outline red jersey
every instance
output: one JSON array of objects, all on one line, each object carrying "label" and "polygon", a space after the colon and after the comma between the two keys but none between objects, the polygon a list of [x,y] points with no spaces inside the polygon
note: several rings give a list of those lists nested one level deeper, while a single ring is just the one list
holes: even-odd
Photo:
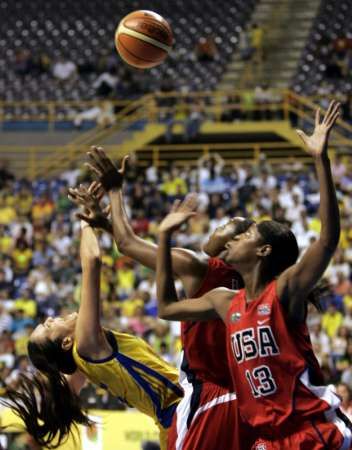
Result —
[{"label": "red jersey", "polygon": [[[222,320],[214,320],[198,322],[183,322],[181,325],[181,332],[182,344],[184,353],[181,368],[187,376],[189,382],[206,381],[225,387],[232,389],[232,380],[227,360],[226,337],[226,327]],[[208,259],[208,268],[207,273],[200,288],[193,297],[199,297],[211,290],[218,287],[226,287],[232,289],[237,289],[243,285],[239,274],[232,268],[216,257]]]},{"label": "red jersey", "polygon": [[323,378],[319,365],[313,352],[308,330],[305,324],[290,324],[276,292],[276,281],[272,281],[265,289],[259,297],[247,304],[244,288],[235,296],[231,304],[227,317],[229,363],[236,391],[240,413],[243,419],[253,426],[262,437],[272,438],[283,434],[295,422],[324,413],[328,415],[338,408],[340,400],[328,387],[322,386]]}]

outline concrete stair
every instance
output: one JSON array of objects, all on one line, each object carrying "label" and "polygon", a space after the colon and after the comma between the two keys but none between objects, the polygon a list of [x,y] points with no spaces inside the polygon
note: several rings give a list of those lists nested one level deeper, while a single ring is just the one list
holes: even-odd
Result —
[{"label": "concrete stair", "polygon": [[288,87],[295,72],[319,6],[320,0],[275,0],[262,0],[257,6],[252,18],[252,23],[258,23],[264,30],[263,48],[264,52],[263,62],[242,61],[238,51],[234,54],[233,61],[229,64],[218,89],[228,90],[245,87],[254,87],[261,84],[267,84],[271,87],[284,88]]}]

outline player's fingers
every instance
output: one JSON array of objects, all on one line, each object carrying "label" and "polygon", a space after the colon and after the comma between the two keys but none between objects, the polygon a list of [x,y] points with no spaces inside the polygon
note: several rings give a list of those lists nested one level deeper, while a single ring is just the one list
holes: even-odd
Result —
[{"label": "player's fingers", "polygon": [[99,189],[98,183],[97,181],[93,181],[88,188],[88,193],[91,194],[95,195],[96,193]]},{"label": "player's fingers", "polygon": [[325,125],[334,107],[336,102],[334,101],[336,100],[332,100],[329,105],[328,109],[323,119],[323,122]]},{"label": "player's fingers", "polygon": [[93,147],[92,146],[91,151],[87,152],[88,157],[90,158],[90,162],[96,166],[97,168],[103,172],[104,170],[104,165],[101,160],[100,154],[97,147]]},{"label": "player's fingers", "polygon": [[332,128],[332,127],[336,122],[340,115],[340,113],[338,110],[330,119],[327,123],[326,125],[329,130]]},{"label": "player's fingers", "polygon": [[83,196],[78,189],[74,189],[70,188],[69,190],[69,194],[67,195],[69,195],[77,200],[82,200],[83,198]]},{"label": "player's fingers", "polygon": [[119,168],[119,172],[123,175],[125,172],[127,160],[129,159],[129,155],[126,155],[122,160],[120,170]]},{"label": "player's fingers", "polygon": [[107,205],[103,210],[103,213],[107,216],[109,216],[111,212],[111,205]]},{"label": "player's fingers", "polygon": [[341,104],[340,102],[337,102],[335,106],[330,115],[330,122],[331,120],[331,119],[335,117],[336,114],[340,112]]},{"label": "player's fingers", "polygon": [[170,211],[172,214],[172,212],[176,212],[181,202],[181,200],[177,199],[176,199],[173,204]]},{"label": "player's fingers", "polygon": [[304,144],[306,145],[308,137],[302,130],[298,129],[296,129],[296,131],[298,135],[301,139]]},{"label": "player's fingers", "polygon": [[184,211],[194,211],[198,206],[198,198],[197,194],[193,193],[187,195],[181,206],[181,209]]},{"label": "player's fingers", "polygon": [[92,222],[92,219],[88,216],[84,214],[80,213],[76,213],[76,217],[80,219],[81,220],[83,220],[89,224],[93,223]]},{"label": "player's fingers", "polygon": [[102,171],[94,165],[89,163],[84,163],[84,166],[88,168],[89,168],[90,172],[91,171],[100,178],[102,175]]},{"label": "player's fingers", "polygon": [[113,163],[109,157],[107,156],[103,147],[96,147],[96,154],[99,155],[99,160],[100,162],[106,169],[111,168],[115,168],[114,164]]},{"label": "player's fingers", "polygon": [[68,199],[72,202],[78,206],[81,206],[81,201],[76,197],[70,194],[68,194]]},{"label": "player's fingers", "polygon": [[316,111],[315,118],[315,126],[319,125],[320,123],[320,115],[321,111],[319,107]]},{"label": "player's fingers", "polygon": [[99,191],[96,195],[95,193],[95,197],[98,201],[99,202],[101,201],[105,194],[105,192],[103,191]]}]

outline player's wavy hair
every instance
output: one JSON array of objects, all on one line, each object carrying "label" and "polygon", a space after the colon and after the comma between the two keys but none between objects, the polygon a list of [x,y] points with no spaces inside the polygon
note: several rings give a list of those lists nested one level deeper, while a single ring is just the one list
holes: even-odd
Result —
[{"label": "player's wavy hair", "polygon": [[61,340],[52,341],[48,340],[39,344],[29,341],[28,346],[28,354],[31,361],[39,372],[31,376],[20,374],[16,389],[6,388],[6,399],[2,399],[1,403],[12,409],[14,413],[22,419],[28,432],[41,447],[50,448],[57,448],[65,441],[71,432],[72,428],[78,424],[91,425],[92,421],[88,418],[87,414],[82,408],[79,396],[74,393],[63,374],[73,374],[77,368],[71,351],[64,351],[61,346]]},{"label": "player's wavy hair", "polygon": [[[274,279],[285,270],[296,263],[299,255],[299,250],[296,238],[294,234],[287,225],[281,223],[273,220],[267,220],[259,223],[258,222],[257,229],[262,238],[263,243],[271,246],[271,252],[265,259],[264,266],[265,274],[268,279]],[[315,306],[318,311],[321,311],[320,299],[323,292],[322,285],[318,284],[307,296],[307,300]],[[247,227],[248,229],[252,221],[245,221],[247,222],[242,224],[242,228]]]}]

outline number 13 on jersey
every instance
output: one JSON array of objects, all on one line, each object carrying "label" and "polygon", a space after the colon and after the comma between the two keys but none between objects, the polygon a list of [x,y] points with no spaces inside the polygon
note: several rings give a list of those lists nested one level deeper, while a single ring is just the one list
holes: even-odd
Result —
[{"label": "number 13 on jersey", "polygon": [[272,394],[276,392],[277,386],[275,381],[268,366],[263,365],[255,368],[251,371],[246,369],[245,373],[246,377],[251,389],[253,396],[256,398],[263,396],[267,396]]}]

